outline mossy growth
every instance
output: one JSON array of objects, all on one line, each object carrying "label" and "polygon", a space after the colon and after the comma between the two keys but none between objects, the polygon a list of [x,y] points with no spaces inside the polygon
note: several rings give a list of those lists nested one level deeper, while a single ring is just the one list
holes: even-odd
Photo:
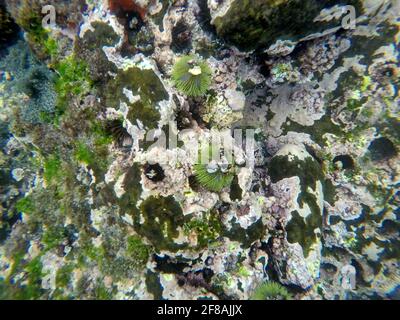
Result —
[{"label": "mossy growth", "polygon": [[66,232],[64,227],[55,225],[50,227],[43,233],[42,238],[41,240],[47,250],[53,249],[54,248],[62,244],[66,238]]},{"label": "mossy growth", "polygon": [[97,181],[101,181],[104,179],[104,175],[107,169],[109,162],[108,144],[104,144],[110,140],[104,140],[100,137],[101,138],[91,137],[93,138],[87,141],[83,139],[77,141],[73,147],[73,156],[76,162],[86,165],[92,169]]},{"label": "mossy growth", "polygon": [[95,300],[111,300],[112,298],[112,291],[106,288],[102,280],[98,279],[96,284],[95,285],[93,294]]},{"label": "mossy growth", "polygon": [[55,40],[51,38],[49,32],[43,28],[42,23],[43,17],[41,13],[42,7],[36,2],[24,1],[22,6],[19,9],[17,14],[16,21],[20,27],[22,27],[26,32],[28,41],[40,58],[47,58],[52,56],[57,53],[57,45]]},{"label": "mossy growth", "polygon": [[292,298],[291,294],[288,291],[285,287],[280,284],[276,282],[270,281],[269,281],[262,284],[256,288],[254,292],[250,298],[252,300],[291,300]]},{"label": "mossy growth", "polygon": [[57,289],[67,287],[70,282],[72,273],[73,269],[74,271],[74,266],[71,264],[67,264],[58,269],[56,273],[56,285]]},{"label": "mossy growth", "polygon": [[212,72],[210,68],[206,62],[202,60],[195,56],[190,55],[181,57],[175,64],[172,71],[172,79],[174,84],[180,92],[188,96],[200,96],[205,94],[211,84]]},{"label": "mossy growth", "polygon": [[247,248],[251,246],[256,240],[262,239],[266,232],[266,229],[263,223],[261,218],[254,223],[246,229],[242,228],[235,217],[230,221],[231,229],[224,228],[222,234],[225,237],[229,238],[230,240],[240,242],[243,248]]},{"label": "mossy growth", "polygon": [[302,247],[304,255],[306,258],[312,245],[316,240],[316,235],[314,230],[318,228],[322,229],[322,214],[315,194],[310,192],[310,190],[317,191],[317,182],[323,183],[324,178],[321,166],[310,155],[301,161],[296,155],[291,159],[287,156],[275,156],[271,161],[269,165],[269,174],[273,183],[275,183],[282,179],[297,176],[300,180],[301,191],[297,200],[300,207],[303,208],[306,204],[311,212],[305,219],[299,215],[296,211],[292,213],[292,218],[288,223],[286,227],[288,241],[292,243],[299,243]]},{"label": "mossy growth", "polygon": [[35,208],[32,199],[28,196],[24,197],[17,201],[16,205],[16,209],[18,212],[22,212],[28,214],[33,212]]},{"label": "mossy growth", "polygon": [[219,238],[222,231],[222,224],[218,214],[216,211],[210,211],[203,214],[202,218],[193,219],[185,223],[183,227],[184,232],[186,236],[188,236],[193,233],[195,233],[197,237],[197,248],[204,248],[209,244],[216,241]]},{"label": "mossy growth", "polygon": [[362,12],[361,1],[357,0],[340,1],[328,0],[322,0],[318,1],[310,0],[304,0],[300,1],[294,0],[238,0],[233,2],[225,14],[215,18],[213,23],[219,36],[230,42],[239,48],[250,51],[258,48],[267,47],[276,41],[276,39],[289,39],[293,40],[334,27],[341,25],[339,20],[333,19],[328,22],[320,23],[314,20],[321,10],[341,3],[355,6],[357,12]]},{"label": "mossy growth", "polygon": [[178,227],[183,227],[185,220],[182,209],[172,196],[164,197],[157,197],[151,196],[142,202],[140,206],[140,213],[134,217],[134,223],[137,233],[147,238],[157,250],[166,250],[175,251],[186,246],[183,244],[178,244],[174,242],[174,239],[178,238],[179,234]]},{"label": "mossy growth", "polygon": [[[45,275],[42,271],[41,255],[39,255],[30,261],[28,262],[23,260],[24,253],[19,252],[15,255],[12,269],[8,278],[0,281],[0,298],[4,299],[23,300],[35,300],[40,298],[44,292],[41,286],[42,277]],[[25,275],[23,279],[14,280],[10,279],[19,271],[23,271]]]},{"label": "mossy growth", "polygon": [[80,60],[73,55],[71,55],[57,63],[55,67],[58,76],[55,82],[55,89],[58,95],[57,108],[59,113],[62,114],[65,112],[68,100],[71,96],[82,96],[88,93],[92,87],[92,83],[87,65],[84,61]]},{"label": "mossy growth", "polygon": [[58,155],[55,154],[50,156],[44,161],[44,166],[43,164],[44,171],[43,175],[46,182],[48,184],[52,183],[54,181],[58,180],[58,178],[60,174],[61,166],[61,161],[58,156]]},{"label": "mossy growth", "polygon": [[93,164],[95,160],[94,161],[95,157],[94,154],[87,145],[83,142],[78,142],[76,146],[74,156],[77,161],[80,162],[85,163],[83,164],[89,165]]},{"label": "mossy growth", "polygon": [[143,242],[140,237],[136,236],[130,236],[127,240],[127,253],[130,258],[134,259],[136,264],[140,266],[145,266],[148,260],[151,253],[151,247],[143,243]]},{"label": "mossy growth", "polygon": [[[104,92],[106,105],[119,109],[121,101],[125,103],[129,106],[129,111],[127,117],[131,123],[136,124],[138,119],[145,127],[151,129],[156,128],[161,117],[156,105],[161,101],[168,100],[168,94],[165,90],[163,84],[153,70],[147,69],[143,70],[136,67],[132,67],[126,70],[119,71],[115,79],[109,81]],[[128,98],[126,89],[132,93],[133,97],[138,97],[133,101]]]},{"label": "mossy growth", "polygon": [[107,146],[111,144],[113,140],[113,135],[111,134],[113,133],[108,130],[107,124],[97,121],[93,121],[90,125],[90,132],[94,142],[95,147],[99,148],[97,149],[102,149],[102,147]]}]

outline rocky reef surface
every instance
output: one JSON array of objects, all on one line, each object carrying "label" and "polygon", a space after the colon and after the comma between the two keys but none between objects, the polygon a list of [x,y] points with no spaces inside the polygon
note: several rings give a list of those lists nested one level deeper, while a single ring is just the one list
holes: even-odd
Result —
[{"label": "rocky reef surface", "polygon": [[[69,1],[41,0],[0,1],[0,299],[400,299],[400,173],[399,24],[400,2],[396,0],[302,0],[73,0]],[[44,26],[43,6],[55,8],[55,20]],[[205,164],[198,159],[211,154],[218,156]]]}]

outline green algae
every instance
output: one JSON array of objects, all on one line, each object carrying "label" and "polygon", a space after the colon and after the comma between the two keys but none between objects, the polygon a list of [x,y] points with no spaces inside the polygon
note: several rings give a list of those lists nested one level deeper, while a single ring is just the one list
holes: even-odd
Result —
[{"label": "green algae", "polygon": [[236,222],[236,218],[232,218],[234,219],[229,223],[232,227],[228,230],[225,226],[222,232],[222,236],[227,237],[231,240],[240,242],[243,248],[247,248],[251,246],[256,240],[262,239],[266,232],[264,225],[261,218],[251,225],[246,229],[242,228],[239,223]]},{"label": "green algae", "polygon": [[96,21],[91,24],[93,29],[87,30],[82,38],[78,38],[74,50],[74,52],[78,58],[86,62],[89,67],[90,76],[96,85],[102,86],[112,79],[112,78],[108,72],[117,73],[117,68],[107,57],[103,50],[103,46],[115,46],[119,41],[120,37],[115,32],[111,26],[103,22]]},{"label": "green algae", "polygon": [[298,132],[302,132],[306,133],[310,135],[313,141],[314,141],[321,146],[326,146],[326,141],[324,138],[324,134],[329,133],[339,137],[343,136],[343,129],[339,126],[333,123],[329,115],[325,115],[319,120],[315,121],[314,125],[309,127],[300,125],[293,121],[291,121],[289,125],[286,122],[283,126],[283,134],[287,134],[289,131]]},{"label": "green algae", "polygon": [[317,239],[316,235],[314,231],[317,228],[321,228],[322,224],[322,215],[313,213],[306,217],[306,219],[300,216],[298,212],[294,211],[291,219],[288,223],[286,227],[287,234],[287,238],[288,242],[293,243],[299,243],[303,250],[304,257],[308,256],[311,246],[315,243]]},{"label": "green algae", "polygon": [[101,279],[98,279],[98,281],[94,289],[94,298],[97,300],[111,300],[112,298],[112,292],[108,289],[106,288]]},{"label": "green algae", "polygon": [[59,179],[61,167],[61,161],[58,156],[57,154],[53,154],[45,160],[44,165],[43,164],[44,171],[43,175],[45,180],[48,184],[54,181],[60,180]]},{"label": "green algae", "polygon": [[324,181],[321,167],[312,157],[308,157],[301,162],[296,156],[294,160],[290,161],[287,156],[276,156],[271,161],[269,165],[269,174],[273,183],[275,183],[282,179],[297,176],[300,180],[301,192],[297,200],[301,209],[306,203],[310,209],[311,213],[304,220],[295,210],[292,214],[292,218],[288,223],[286,227],[288,241],[292,243],[296,242],[300,243],[303,249],[304,256],[307,257],[311,246],[316,240],[316,236],[314,230],[318,228],[321,230],[322,226],[322,214],[317,202],[316,196],[308,191],[309,186],[313,191],[317,191],[317,181]]},{"label": "green algae", "polygon": [[145,266],[148,260],[151,253],[151,247],[143,243],[143,242],[140,237],[136,236],[130,236],[127,240],[127,252],[128,256],[135,260],[137,264],[141,266]]},{"label": "green algae", "polygon": [[82,142],[78,142],[78,143],[75,150],[75,155],[74,155],[76,160],[83,163],[87,165],[93,164],[94,162],[94,154],[86,144]]},{"label": "green algae", "polygon": [[201,218],[192,219],[184,224],[183,228],[185,235],[189,236],[193,231],[197,237],[197,243],[196,249],[204,248],[211,243],[216,241],[220,236],[223,227],[220,219],[216,211],[211,211],[203,214]]},{"label": "green algae", "polygon": [[[41,255],[37,256],[29,262],[23,261],[24,252],[17,252],[14,256],[14,260],[10,274],[6,279],[0,279],[0,298],[8,300],[32,300],[39,299],[45,291],[41,287],[41,282],[44,275],[42,271],[43,266],[40,260]],[[21,279],[15,281],[11,278],[20,270],[23,270],[26,274],[24,283]]]},{"label": "green algae", "polygon": [[177,244],[173,240],[179,236],[178,227],[183,227],[185,221],[181,207],[174,199],[172,196],[166,197],[157,197],[151,196],[142,202],[140,206],[140,211],[144,221],[141,220],[139,215],[135,216],[134,219],[135,230],[141,235],[147,238],[152,243],[156,250],[168,250],[175,251],[181,248],[185,247],[185,245]]},{"label": "green algae", "polygon": [[45,246],[46,250],[50,250],[61,245],[65,239],[65,228],[62,226],[53,226],[47,230],[43,233],[41,241]]},{"label": "green algae", "polygon": [[31,198],[32,197],[27,196],[17,201],[16,206],[16,210],[19,212],[27,213],[31,213],[35,208],[34,204]]},{"label": "green algae", "polygon": [[71,264],[67,264],[58,269],[56,273],[56,286],[59,290],[59,288],[64,288],[68,286],[70,282],[72,275],[72,273],[75,267]]},{"label": "green algae", "polygon": [[285,287],[278,283],[270,281],[268,281],[258,286],[250,298],[252,300],[291,300],[292,298],[291,294],[288,291]]},{"label": "green algae", "polygon": [[256,0],[252,1],[246,0],[238,0],[233,2],[224,16],[216,18],[214,23],[218,34],[229,42],[237,46],[242,49],[251,50],[270,45],[277,39],[285,39],[296,40],[307,35],[340,25],[340,21],[335,21],[328,23],[316,23],[313,21],[322,9],[331,6],[341,3],[348,5],[355,5],[357,12],[361,11],[360,1],[355,0],[347,1],[319,1],[305,0],[301,1],[293,0],[285,0],[281,1],[273,0]]},{"label": "green algae", "polygon": [[95,140],[92,145],[82,140],[77,142],[74,146],[73,154],[74,158],[78,163],[82,163],[90,167],[94,172],[94,174],[99,181],[104,180],[104,175],[107,171],[109,159],[108,158],[108,139],[105,144],[103,139],[99,140]]},{"label": "green algae", "polygon": [[83,96],[91,91],[92,85],[92,81],[89,72],[88,66],[86,62],[78,58],[74,55],[70,55],[56,64],[55,67],[58,76],[55,82],[55,89],[58,95],[57,104],[58,114],[61,115],[67,111],[69,99],[74,96]]},{"label": "green algae", "polygon": [[16,20],[17,24],[25,30],[27,34],[27,39],[29,43],[37,55],[42,59],[47,58],[54,53],[55,41],[51,39],[48,31],[42,27],[42,21],[43,17],[41,14],[42,7],[37,3],[35,3],[24,1],[21,8],[19,10]]},{"label": "green algae", "polygon": [[[154,71],[147,69],[143,70],[136,67],[131,67],[126,70],[119,70],[116,78],[107,84],[105,90],[105,100],[107,105],[118,109],[120,105],[120,102],[124,102],[129,106],[128,119],[131,123],[136,124],[136,120],[140,120],[143,124],[145,126],[151,129],[157,127],[157,124],[160,119],[160,114],[156,107],[159,102],[163,100],[168,100],[168,94],[165,90],[163,84]],[[138,95],[141,97],[138,101],[131,103],[124,93],[124,89],[130,90],[134,96]]]}]

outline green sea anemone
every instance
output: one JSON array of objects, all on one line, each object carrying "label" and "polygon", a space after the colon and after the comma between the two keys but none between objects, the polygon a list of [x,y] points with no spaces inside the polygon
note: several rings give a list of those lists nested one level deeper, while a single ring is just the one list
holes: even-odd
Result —
[{"label": "green sea anemone", "polygon": [[264,283],[257,287],[250,298],[252,300],[289,300],[292,298],[290,293],[289,293],[287,289],[278,283],[270,281]]},{"label": "green sea anemone", "polygon": [[210,68],[207,63],[194,56],[184,56],[175,63],[172,72],[172,77],[174,84],[180,92],[189,96],[200,96],[204,94],[210,86],[211,82],[211,78],[212,72]]}]

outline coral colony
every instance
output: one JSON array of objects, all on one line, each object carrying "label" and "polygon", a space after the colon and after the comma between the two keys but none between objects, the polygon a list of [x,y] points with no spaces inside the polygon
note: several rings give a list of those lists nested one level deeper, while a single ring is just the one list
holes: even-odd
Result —
[{"label": "coral colony", "polygon": [[[396,0],[361,1],[263,0],[70,0],[0,0],[0,299],[177,299],[287,300],[400,299],[400,171],[399,24],[400,2]],[[168,309],[165,305],[158,313],[189,315],[191,308]],[[231,315],[241,311],[229,309]]]}]

